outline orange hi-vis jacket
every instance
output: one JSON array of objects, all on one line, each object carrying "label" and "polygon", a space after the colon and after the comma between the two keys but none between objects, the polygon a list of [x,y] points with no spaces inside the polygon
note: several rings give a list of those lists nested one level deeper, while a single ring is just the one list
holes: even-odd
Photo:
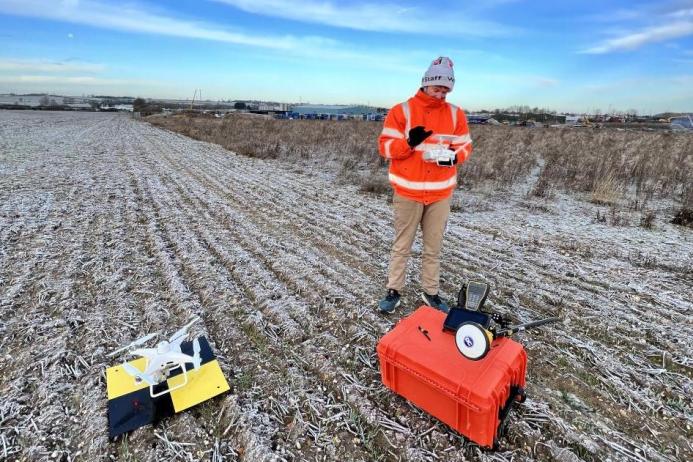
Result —
[{"label": "orange hi-vis jacket", "polygon": [[[440,143],[457,152],[458,165],[464,162],[472,152],[472,146],[467,121],[463,110],[445,101],[431,97],[419,90],[416,95],[408,100],[393,107],[387,115],[382,132],[379,138],[379,154],[390,161],[389,180],[397,194],[408,199],[427,204],[447,198],[451,195],[456,185],[457,170],[455,166],[450,167],[440,166],[433,162],[427,162],[422,159],[425,150],[440,149]],[[419,125],[434,132],[415,148],[411,148],[407,141],[410,129]],[[437,135],[449,135],[442,138]]]}]

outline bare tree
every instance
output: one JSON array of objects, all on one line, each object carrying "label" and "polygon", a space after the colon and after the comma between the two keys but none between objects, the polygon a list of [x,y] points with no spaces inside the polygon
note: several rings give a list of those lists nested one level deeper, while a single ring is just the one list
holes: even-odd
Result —
[{"label": "bare tree", "polygon": [[141,112],[147,104],[145,100],[143,98],[137,97],[133,102],[133,111],[136,112]]}]

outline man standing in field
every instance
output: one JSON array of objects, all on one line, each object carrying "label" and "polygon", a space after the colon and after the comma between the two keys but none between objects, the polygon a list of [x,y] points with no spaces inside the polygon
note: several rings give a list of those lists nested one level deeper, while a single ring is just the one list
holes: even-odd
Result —
[{"label": "man standing in field", "polygon": [[472,149],[466,116],[460,108],[446,102],[446,96],[454,87],[453,61],[446,57],[440,57],[433,61],[423,77],[421,87],[415,95],[405,102],[396,105],[388,112],[379,141],[379,154],[390,161],[389,180],[394,190],[393,200],[395,237],[391,252],[387,285],[387,294],[379,303],[379,309],[386,313],[392,312],[400,303],[400,294],[405,282],[406,268],[417,229],[421,225],[424,249],[422,257],[422,299],[428,305],[447,312],[449,306],[439,297],[440,255],[442,240],[450,209],[450,199],[455,188],[457,175],[456,164],[464,162],[470,154]]}]

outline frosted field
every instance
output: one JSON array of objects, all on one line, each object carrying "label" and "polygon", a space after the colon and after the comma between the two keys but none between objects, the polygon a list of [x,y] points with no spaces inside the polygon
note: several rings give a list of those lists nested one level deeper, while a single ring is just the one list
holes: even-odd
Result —
[{"label": "frosted field", "polygon": [[[615,228],[594,219],[609,210],[567,195],[547,201],[527,198],[523,189],[511,194],[455,192],[458,208],[451,216],[442,257],[443,293],[451,302],[463,280],[471,278],[492,283],[489,305],[521,323],[557,314],[564,320],[517,337],[528,349],[528,400],[511,415],[509,431],[497,452],[483,451],[381,386],[375,344],[398,319],[418,308],[419,243],[401,310],[386,317],[374,308],[383,291],[392,234],[391,211],[386,197],[360,193],[356,186],[337,184],[331,175],[281,163],[238,156],[215,145],[192,140],[118,114],[0,111],[0,460],[291,460],[692,461],[693,231],[658,220],[653,231],[633,225]],[[197,313],[202,319],[193,332],[210,338],[232,392],[164,421],[109,442],[107,435],[105,368],[117,362],[106,354],[150,331],[173,332]]]}]

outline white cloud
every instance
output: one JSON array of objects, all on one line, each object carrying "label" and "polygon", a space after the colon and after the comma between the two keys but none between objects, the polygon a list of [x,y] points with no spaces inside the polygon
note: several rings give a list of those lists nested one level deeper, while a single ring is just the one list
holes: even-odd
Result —
[{"label": "white cloud", "polygon": [[639,32],[627,34],[619,37],[607,40],[598,45],[582,51],[582,53],[589,54],[603,54],[612,52],[634,50],[650,43],[654,43],[687,36],[693,34],[693,21],[683,21],[665,25],[647,28]]},{"label": "white cloud", "polygon": [[[587,54],[602,54],[614,52],[635,50],[648,44],[668,41],[693,35],[693,0],[683,0],[673,1],[669,0],[660,3],[652,4],[645,4],[638,7],[632,6],[625,10],[612,11],[607,15],[591,18],[600,22],[618,23],[618,28],[612,28],[602,31],[612,37],[579,52]],[[669,42],[668,46],[677,46]]]},{"label": "white cloud", "polygon": [[543,77],[534,77],[533,80],[537,85],[538,86],[545,88],[557,86],[559,84],[559,80],[551,78]]},{"label": "white cloud", "polygon": [[0,0],[0,13],[40,18],[87,25],[93,27],[130,32],[215,41],[239,45],[258,47],[281,53],[282,58],[298,57],[344,63],[351,63],[360,67],[403,72],[420,72],[431,58],[428,54],[416,65],[415,57],[422,54],[413,49],[407,54],[371,47],[364,50],[355,49],[347,44],[329,38],[317,36],[273,36],[232,31],[215,24],[175,18],[169,15],[154,12],[132,4],[108,5],[97,0],[74,0],[64,1],[58,6],[51,0]]},{"label": "white cloud", "polygon": [[208,40],[282,50],[295,49],[306,46],[313,47],[326,39],[310,37],[251,35],[242,32],[232,31],[215,25],[197,21],[186,20],[153,13],[132,4],[111,5],[91,0],[82,1],[72,0],[56,5],[54,1],[46,0],[0,0],[0,13],[12,15],[24,16],[55,20],[114,30]]},{"label": "white cloud", "polygon": [[[685,88],[689,88],[693,87],[693,74],[688,74],[686,75],[682,75],[669,77],[668,79],[673,83]],[[692,97],[688,99],[693,99]]]},{"label": "white cloud", "polygon": [[560,80],[550,77],[539,75],[519,73],[511,73],[482,73],[468,76],[473,81],[490,81],[498,83],[505,84],[514,88],[531,88],[540,87],[545,88],[557,86],[560,84]]},{"label": "white cloud", "polygon": [[140,79],[103,78],[86,75],[65,76],[26,74],[12,76],[0,75],[0,92],[25,93],[48,93],[62,95],[77,95],[86,93],[120,95],[147,95],[147,97],[176,97],[181,98],[190,97],[186,94],[182,94],[181,86],[172,82]]},{"label": "white cloud", "polygon": [[91,72],[96,73],[106,71],[106,66],[99,64],[86,63],[73,61],[66,61],[34,60],[20,59],[0,58],[0,70],[7,71],[39,72],[58,73],[85,72]]},{"label": "white cloud", "polygon": [[[628,78],[603,82],[598,82],[586,83],[579,85],[584,89],[590,92],[597,93],[611,93],[619,91],[628,91],[632,89],[653,88],[672,88],[685,89],[690,88],[693,84],[693,75],[689,74],[676,75],[660,77],[644,77]],[[687,104],[691,104],[691,97],[688,95]]]},{"label": "white cloud", "polygon": [[25,84],[40,84],[63,85],[95,86],[112,85],[139,85],[151,83],[143,80],[121,79],[114,79],[102,78],[91,76],[57,76],[35,75],[18,75],[14,76],[0,76],[0,84],[18,85]]},{"label": "white cloud", "polygon": [[671,13],[670,14],[671,17],[678,19],[693,18],[693,8],[689,8],[687,9],[683,9],[675,11]]},{"label": "white cloud", "polygon": [[439,8],[434,6],[418,7],[406,7],[392,3],[367,3],[363,2],[348,4],[323,0],[290,1],[286,0],[214,0],[250,13],[276,17],[299,21],[360,30],[388,32],[401,32],[443,36],[503,36],[518,32],[517,28],[507,26],[494,22],[484,20],[470,13],[466,13],[449,8]]}]

